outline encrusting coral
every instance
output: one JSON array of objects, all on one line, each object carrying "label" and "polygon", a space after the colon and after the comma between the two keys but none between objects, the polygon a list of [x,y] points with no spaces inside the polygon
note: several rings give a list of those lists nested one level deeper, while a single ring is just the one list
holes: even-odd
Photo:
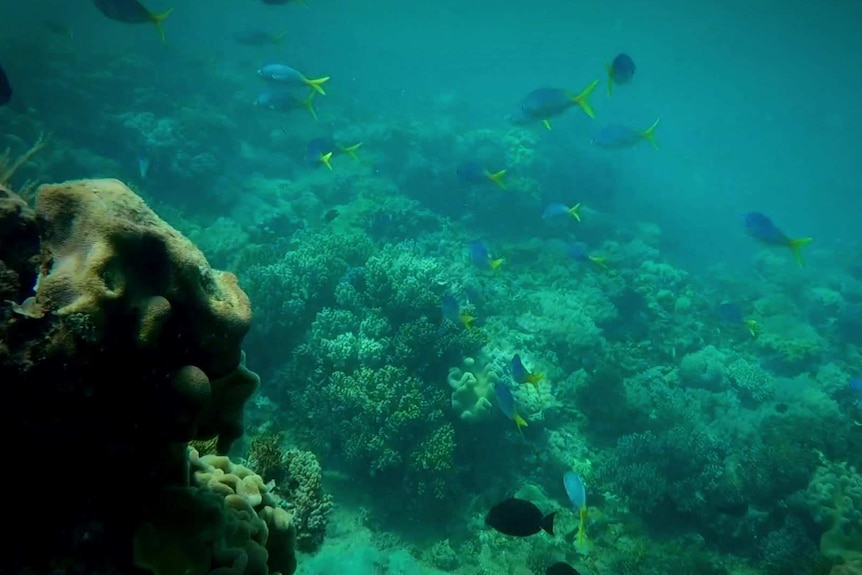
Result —
[{"label": "encrusting coral", "polygon": [[[0,377],[4,390],[0,434],[21,444],[15,455],[16,465],[28,476],[28,491],[49,496],[10,499],[7,513],[22,518],[12,535],[1,539],[0,551],[10,572],[26,567],[36,573],[69,568],[69,557],[81,572],[123,572],[132,570],[131,541],[143,518],[175,496],[172,490],[188,488],[189,476],[185,442],[217,438],[220,453],[242,434],[242,406],[258,385],[258,377],[242,365],[241,344],[251,322],[250,302],[232,274],[215,271],[196,247],[158,217],[128,188],[117,180],[81,180],[38,188],[35,212],[6,187],[0,194],[0,286],[4,302],[0,306]],[[44,528],[44,517],[51,517],[49,529]]]}]

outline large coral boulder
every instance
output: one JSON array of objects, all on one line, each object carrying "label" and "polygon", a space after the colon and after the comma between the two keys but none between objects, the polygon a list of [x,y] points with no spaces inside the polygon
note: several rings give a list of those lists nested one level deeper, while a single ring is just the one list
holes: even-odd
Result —
[{"label": "large coral boulder", "polygon": [[0,302],[0,432],[13,459],[22,497],[7,497],[7,516],[14,518],[15,528],[0,540],[0,553],[11,572],[24,566],[65,569],[70,557],[83,561],[91,571],[99,561],[107,568],[131,564],[131,541],[145,510],[158,505],[164,487],[189,485],[185,441],[218,437],[222,453],[242,432],[243,405],[260,381],[243,363],[241,344],[252,320],[249,301],[232,274],[211,269],[201,251],[149,209],[140,198],[118,180],[84,180],[44,186],[38,189],[35,212],[7,189],[0,196],[0,274],[4,302]]}]

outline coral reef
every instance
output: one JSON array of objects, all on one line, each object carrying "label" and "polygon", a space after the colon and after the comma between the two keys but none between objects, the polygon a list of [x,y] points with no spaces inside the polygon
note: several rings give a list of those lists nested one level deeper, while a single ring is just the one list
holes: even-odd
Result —
[{"label": "coral reef", "polygon": [[[57,494],[58,470],[64,470],[61,495],[10,501],[9,513],[21,517],[17,537],[4,538],[1,550],[8,568],[51,569],[72,557],[91,571],[131,569],[131,540],[148,510],[160,507],[173,488],[187,488],[189,480],[185,441],[217,437],[222,452],[242,433],[242,408],[258,384],[257,376],[243,366],[240,346],[251,321],[250,303],[231,274],[212,270],[197,248],[161,220],[133,192],[116,180],[83,180],[39,187],[34,213],[6,188],[1,196],[3,237],[15,237],[14,243],[0,242],[4,297],[15,298],[0,307],[0,375],[5,393],[1,416],[3,436],[19,438],[27,445],[16,454],[16,464],[28,474],[32,492]],[[49,531],[38,526],[46,516],[53,517]],[[39,531],[40,537],[26,540],[22,535]]]},{"label": "coral reef", "polygon": [[844,463],[832,463],[824,460],[811,481],[805,494],[805,499],[814,520],[821,527],[820,550],[825,556],[839,559],[845,562],[862,561],[862,478],[855,469]]}]

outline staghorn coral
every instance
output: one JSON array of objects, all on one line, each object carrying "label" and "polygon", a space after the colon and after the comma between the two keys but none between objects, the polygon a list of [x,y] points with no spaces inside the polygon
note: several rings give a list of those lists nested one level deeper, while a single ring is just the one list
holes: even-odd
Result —
[{"label": "staghorn coral", "polygon": [[[29,307],[17,302],[0,304],[0,375],[4,385],[4,400],[0,406],[0,434],[27,442],[16,456],[17,464],[28,471],[32,492],[55,492],[57,469],[81,470],[84,461],[91,472],[67,473],[63,488],[75,496],[10,502],[8,511],[25,519],[18,526],[25,532],[41,532],[38,543],[5,545],[0,550],[11,573],[25,564],[36,572],[49,571],[68,555],[79,559],[85,572],[131,570],[131,537],[147,511],[160,505],[163,489],[187,487],[188,473],[184,441],[218,436],[222,451],[242,432],[242,407],[258,383],[257,376],[243,367],[240,346],[250,321],[250,303],[232,275],[212,270],[197,248],[157,217],[139,198],[117,180],[96,180],[44,186],[38,189],[35,216],[4,188],[0,205],[14,207],[2,212],[3,229],[17,234],[15,243],[0,242],[0,269],[9,285],[4,294],[28,295],[35,288]],[[36,522],[55,513],[50,530],[40,529]],[[106,477],[124,478],[119,482],[93,480],[107,468]]]},{"label": "staghorn coral", "polygon": [[214,455],[201,456],[190,447],[188,453],[191,475],[191,487],[172,487],[164,490],[157,506],[151,509],[145,521],[136,531],[133,538],[133,553],[135,565],[156,575],[180,573],[187,575],[205,575],[213,572],[222,575],[268,574],[275,575],[291,575],[296,569],[295,546],[295,530],[291,514],[283,508],[284,502],[274,493],[274,484],[264,484],[263,479],[248,468],[231,462],[227,457]]}]

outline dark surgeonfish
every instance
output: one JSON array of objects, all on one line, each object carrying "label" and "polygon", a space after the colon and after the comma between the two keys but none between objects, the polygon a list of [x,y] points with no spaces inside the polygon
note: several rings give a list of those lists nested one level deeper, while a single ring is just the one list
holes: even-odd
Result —
[{"label": "dark surgeonfish", "polygon": [[173,12],[173,8],[160,13],[153,13],[137,0],[92,0],[97,8],[108,18],[116,21],[131,24],[151,23],[156,25],[163,42],[165,41],[165,34],[161,23]]},{"label": "dark surgeonfish", "polygon": [[497,531],[506,535],[521,537],[527,537],[538,533],[543,530],[554,536],[554,520],[556,511],[545,516],[536,505],[528,501],[515,498],[510,498],[499,503],[492,508],[485,517],[485,524]]},{"label": "dark surgeonfish", "polygon": [[608,77],[608,84],[607,91],[609,97],[611,94],[613,84],[622,85],[630,83],[636,70],[636,67],[631,57],[624,53],[619,53],[610,64],[606,64],[606,68]]},{"label": "dark surgeonfish", "polygon": [[0,65],[0,106],[7,104],[11,100],[12,92],[12,88],[4,69]]}]

